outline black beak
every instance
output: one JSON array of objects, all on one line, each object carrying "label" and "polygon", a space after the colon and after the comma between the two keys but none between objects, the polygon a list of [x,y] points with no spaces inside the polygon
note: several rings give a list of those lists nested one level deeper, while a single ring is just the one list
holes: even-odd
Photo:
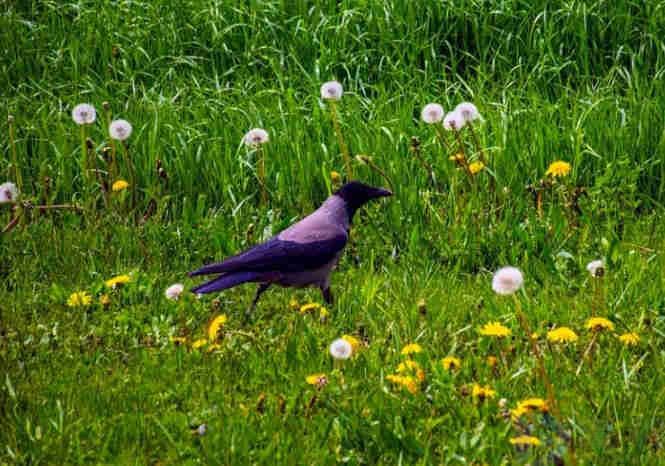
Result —
[{"label": "black beak", "polygon": [[393,193],[389,190],[381,188],[377,188],[376,187],[375,192],[373,197],[377,198],[384,197],[388,197],[393,195]]}]

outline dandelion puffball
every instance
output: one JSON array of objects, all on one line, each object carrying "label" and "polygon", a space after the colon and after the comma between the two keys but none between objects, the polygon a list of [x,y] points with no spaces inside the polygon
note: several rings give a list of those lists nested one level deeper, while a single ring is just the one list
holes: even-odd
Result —
[{"label": "dandelion puffball", "polygon": [[128,121],[121,119],[112,121],[109,127],[109,133],[112,138],[119,141],[123,141],[129,138],[132,132],[132,125]]},{"label": "dandelion puffball", "polygon": [[494,274],[492,282],[492,288],[498,295],[509,295],[514,293],[522,287],[524,281],[522,273],[520,270],[514,267],[503,267]]},{"label": "dandelion puffball", "polygon": [[0,204],[7,203],[11,203],[15,202],[18,198],[19,193],[17,188],[15,184],[11,182],[6,182],[0,185]]},{"label": "dandelion puffball", "polygon": [[440,122],[444,117],[445,112],[443,108],[440,104],[434,103],[429,103],[423,108],[421,113],[421,117],[424,122],[428,124],[432,124]]},{"label": "dandelion puffball", "polygon": [[343,94],[343,88],[341,84],[337,81],[330,81],[325,83],[321,87],[321,98],[324,100],[340,100]]},{"label": "dandelion puffball", "polygon": [[456,106],[454,111],[461,115],[461,116],[465,122],[470,122],[476,120],[483,120],[477,108],[473,103],[467,102],[462,102]]},{"label": "dandelion puffball", "polygon": [[95,122],[96,118],[96,112],[95,108],[91,105],[86,103],[82,103],[74,107],[72,111],[72,117],[75,123],[79,125],[91,124]]},{"label": "dandelion puffball", "polygon": [[350,358],[352,354],[353,350],[352,346],[346,339],[340,338],[332,342],[329,349],[331,355],[334,359],[343,360]]},{"label": "dandelion puffball", "polygon": [[167,299],[175,301],[179,299],[180,295],[183,293],[184,289],[184,285],[179,283],[177,283],[168,287],[165,291],[165,295]]},{"label": "dandelion puffball", "polygon": [[464,127],[466,122],[460,112],[453,111],[448,113],[445,117],[443,121],[443,125],[446,130],[459,130]]},{"label": "dandelion puffball", "polygon": [[269,136],[267,131],[261,128],[253,128],[246,133],[243,139],[244,144],[248,146],[257,146],[265,143],[269,141]]},{"label": "dandelion puffball", "polygon": [[603,260],[595,260],[588,263],[586,269],[590,273],[592,277],[602,277],[604,274],[605,268]]}]

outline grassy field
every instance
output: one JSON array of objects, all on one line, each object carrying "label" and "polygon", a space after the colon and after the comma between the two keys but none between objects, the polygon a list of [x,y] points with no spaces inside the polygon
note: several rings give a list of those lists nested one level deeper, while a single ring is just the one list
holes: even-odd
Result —
[{"label": "grassy field", "polygon": [[[9,1],[0,10],[0,107],[12,118],[0,121],[0,181],[20,184],[20,203],[0,206],[0,299],[0,464],[665,464],[665,256],[665,1],[573,1],[307,2],[190,0],[39,2]],[[322,311],[319,290],[269,290],[249,323],[242,320],[255,288],[249,285],[198,299],[187,291],[175,302],[163,294],[172,283],[197,284],[186,272],[262,241],[313,210],[339,185],[333,171],[348,179],[329,103],[320,99],[321,83],[334,79],[344,84],[344,95],[336,106],[339,127],[351,154],[354,178],[393,189],[395,196],[368,206],[355,217],[352,239],[332,279],[336,302]],[[422,106],[435,101],[450,111],[461,101],[474,101],[485,120],[456,134],[420,120]],[[525,286],[512,297],[493,293],[492,273],[505,264],[521,268]],[[345,334],[360,342],[351,359],[334,362],[327,348]],[[72,108],[83,101],[95,105],[98,120],[83,131],[72,119]],[[130,121],[134,131],[124,145],[109,138],[108,121],[120,118]],[[243,146],[243,135],[254,126],[267,129],[271,139],[257,151]],[[557,159],[570,164],[570,172],[558,178],[545,173]],[[485,324],[499,322],[511,332],[505,337],[484,335]],[[550,331],[568,326],[577,336],[561,344]],[[210,321],[221,314],[229,318],[218,333],[208,336]],[[586,263],[602,258],[604,276],[591,277]],[[484,159],[485,167],[473,176],[466,173],[465,163]],[[608,318],[613,328],[588,327],[590,317]],[[266,200],[261,197],[260,157],[264,157]],[[125,274],[130,282],[113,288],[105,281]],[[131,182],[123,192],[109,189],[119,178]],[[315,374],[325,374],[325,383],[307,383]],[[81,292],[92,299],[77,303],[71,294]],[[463,149],[466,162],[449,160]],[[415,342],[421,352],[401,354]]]}]

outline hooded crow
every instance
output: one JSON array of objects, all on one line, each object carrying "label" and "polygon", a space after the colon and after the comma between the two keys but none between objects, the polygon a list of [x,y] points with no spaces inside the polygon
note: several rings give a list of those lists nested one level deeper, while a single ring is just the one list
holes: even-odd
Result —
[{"label": "hooded crow", "polygon": [[247,314],[254,309],[261,295],[273,284],[285,287],[303,287],[314,286],[319,287],[326,302],[332,305],[333,298],[330,288],[330,273],[337,263],[349,237],[349,231],[353,217],[358,209],[370,200],[393,195],[389,190],[369,186],[360,182],[354,181],[346,184],[333,194],[314,212],[267,241],[221,262],[207,265],[189,274],[191,276],[219,274],[217,277],[192,289],[194,293],[203,294],[221,291],[243,283],[253,282],[259,285]]}]

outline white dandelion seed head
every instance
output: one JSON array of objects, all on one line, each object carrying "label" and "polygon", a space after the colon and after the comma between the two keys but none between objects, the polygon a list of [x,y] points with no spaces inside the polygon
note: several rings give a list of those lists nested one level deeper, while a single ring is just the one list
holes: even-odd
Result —
[{"label": "white dandelion seed head", "polygon": [[14,183],[10,182],[6,182],[0,185],[0,204],[6,203],[10,203],[15,202],[18,198],[19,194],[18,189]]},{"label": "white dandelion seed head", "polygon": [[331,355],[334,359],[343,360],[347,359],[351,356],[353,351],[352,346],[349,342],[344,339],[340,338],[332,342],[329,349]]},{"label": "white dandelion seed head", "polygon": [[269,135],[267,131],[261,128],[253,128],[247,132],[243,138],[244,144],[248,146],[253,147],[263,144],[269,141]]},{"label": "white dandelion seed head", "polygon": [[504,267],[495,272],[492,282],[492,288],[498,295],[509,295],[514,293],[520,289],[523,285],[524,280],[522,272],[518,268],[512,267]]},{"label": "white dandelion seed head", "polygon": [[204,422],[204,424],[199,425],[196,430],[196,433],[200,436],[202,436],[206,434],[207,430],[207,426]]},{"label": "white dandelion seed head", "polygon": [[165,295],[167,299],[175,301],[179,299],[180,295],[183,293],[184,289],[184,285],[180,283],[176,283],[168,287],[165,291]]},{"label": "white dandelion seed head", "polygon": [[440,122],[444,117],[445,113],[443,108],[440,104],[434,103],[429,103],[423,108],[421,113],[421,117],[424,122],[428,124],[432,124]]},{"label": "white dandelion seed head", "polygon": [[109,127],[109,133],[112,138],[119,141],[123,141],[129,138],[132,132],[132,125],[128,121],[121,119],[112,121]]},{"label": "white dandelion seed head", "polygon": [[605,265],[603,260],[595,260],[588,263],[586,267],[587,271],[589,272],[592,277],[600,277],[604,275],[605,269]]},{"label": "white dandelion seed head", "polygon": [[321,98],[324,100],[340,100],[343,94],[343,89],[342,84],[337,81],[330,81],[325,83],[321,87]]},{"label": "white dandelion seed head", "polygon": [[466,121],[460,113],[456,111],[452,111],[447,114],[446,115],[443,121],[443,125],[446,130],[454,130],[458,131],[463,128],[466,123]]},{"label": "white dandelion seed head", "polygon": [[469,102],[462,102],[456,106],[454,111],[461,115],[465,122],[468,122],[476,120],[481,120],[482,122],[482,117],[479,112],[477,108],[473,103]]},{"label": "white dandelion seed head", "polygon": [[91,105],[86,103],[82,103],[74,107],[72,111],[72,117],[75,123],[79,125],[91,124],[95,122],[96,118],[96,112],[95,108]]}]

